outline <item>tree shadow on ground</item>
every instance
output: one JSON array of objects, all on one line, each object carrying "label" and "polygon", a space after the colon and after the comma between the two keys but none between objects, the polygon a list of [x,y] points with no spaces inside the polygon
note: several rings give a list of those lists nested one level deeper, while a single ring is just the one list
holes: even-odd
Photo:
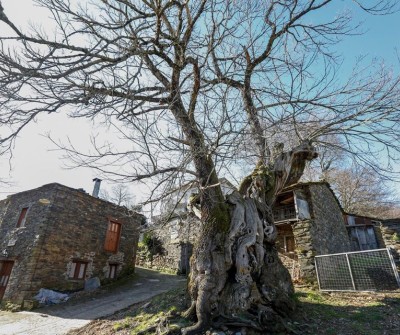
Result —
[{"label": "tree shadow on ground", "polygon": [[400,334],[400,291],[383,293],[365,292],[339,293],[326,294],[310,291],[301,291],[296,293],[296,298],[298,301],[298,308],[293,320],[289,322],[294,334],[306,334],[345,335],[396,335]]}]

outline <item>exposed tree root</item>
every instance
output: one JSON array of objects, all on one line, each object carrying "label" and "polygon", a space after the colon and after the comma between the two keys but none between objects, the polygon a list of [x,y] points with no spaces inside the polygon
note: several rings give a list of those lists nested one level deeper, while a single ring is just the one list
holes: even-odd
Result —
[{"label": "exposed tree root", "polygon": [[196,316],[196,302],[194,301],[192,301],[190,306],[185,312],[181,313],[181,316],[187,319],[194,319]]},{"label": "exposed tree root", "polygon": [[202,322],[198,322],[193,326],[185,328],[182,331],[182,335],[197,335],[201,334],[209,328],[210,324],[211,323]]}]

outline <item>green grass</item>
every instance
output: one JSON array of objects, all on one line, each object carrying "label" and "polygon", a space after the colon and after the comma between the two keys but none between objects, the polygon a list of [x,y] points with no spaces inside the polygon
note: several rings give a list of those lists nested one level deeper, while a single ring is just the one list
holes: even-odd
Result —
[{"label": "green grass", "polygon": [[113,325],[113,329],[116,331],[117,331],[128,328],[131,326],[131,319],[130,317],[126,317],[122,322],[117,322]]},{"label": "green grass", "polygon": [[400,327],[400,320],[396,316],[400,314],[400,292],[398,291],[387,293],[364,293],[360,292],[348,293],[324,293],[302,289],[296,292],[295,296],[298,306],[298,311],[295,317],[299,329],[297,329],[298,333],[303,335],[326,334],[339,335],[343,334],[350,335],[382,335],[385,328],[389,330],[388,334],[396,333]]},{"label": "green grass", "polygon": [[129,334],[134,335],[146,335],[155,334],[155,326],[164,320],[166,320],[166,331],[161,334],[180,334],[180,329],[189,325],[188,321],[179,315],[186,309],[186,295],[183,289],[177,289],[157,296],[147,303],[145,303],[141,306],[134,309],[122,320],[115,321],[112,329],[116,332],[129,330]]}]

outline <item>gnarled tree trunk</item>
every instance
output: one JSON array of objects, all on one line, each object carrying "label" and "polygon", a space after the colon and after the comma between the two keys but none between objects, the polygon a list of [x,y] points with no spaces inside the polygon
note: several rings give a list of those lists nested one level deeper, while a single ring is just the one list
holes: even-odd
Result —
[{"label": "gnarled tree trunk", "polygon": [[281,318],[294,310],[294,303],[291,296],[294,291],[289,273],[280,261],[275,246],[277,232],[274,225],[271,207],[277,194],[286,186],[296,183],[302,175],[306,161],[316,156],[311,144],[305,143],[289,152],[279,154],[270,166],[260,165],[243,182],[239,190],[234,192],[222,203],[216,198],[210,197],[210,190],[216,189],[217,185],[210,185],[205,191],[207,198],[201,198],[203,228],[191,260],[191,271],[189,279],[189,291],[192,301],[188,314],[196,312],[198,323],[183,330],[183,334],[199,334],[211,325],[219,324],[248,327],[261,331],[278,331],[283,329]]}]

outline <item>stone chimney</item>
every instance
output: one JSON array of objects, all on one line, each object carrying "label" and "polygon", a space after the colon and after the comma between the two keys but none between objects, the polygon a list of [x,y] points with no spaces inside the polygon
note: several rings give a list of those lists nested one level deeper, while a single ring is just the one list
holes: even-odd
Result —
[{"label": "stone chimney", "polygon": [[94,178],[93,181],[95,182],[92,194],[92,196],[98,198],[99,196],[100,185],[102,180],[98,178]]}]

